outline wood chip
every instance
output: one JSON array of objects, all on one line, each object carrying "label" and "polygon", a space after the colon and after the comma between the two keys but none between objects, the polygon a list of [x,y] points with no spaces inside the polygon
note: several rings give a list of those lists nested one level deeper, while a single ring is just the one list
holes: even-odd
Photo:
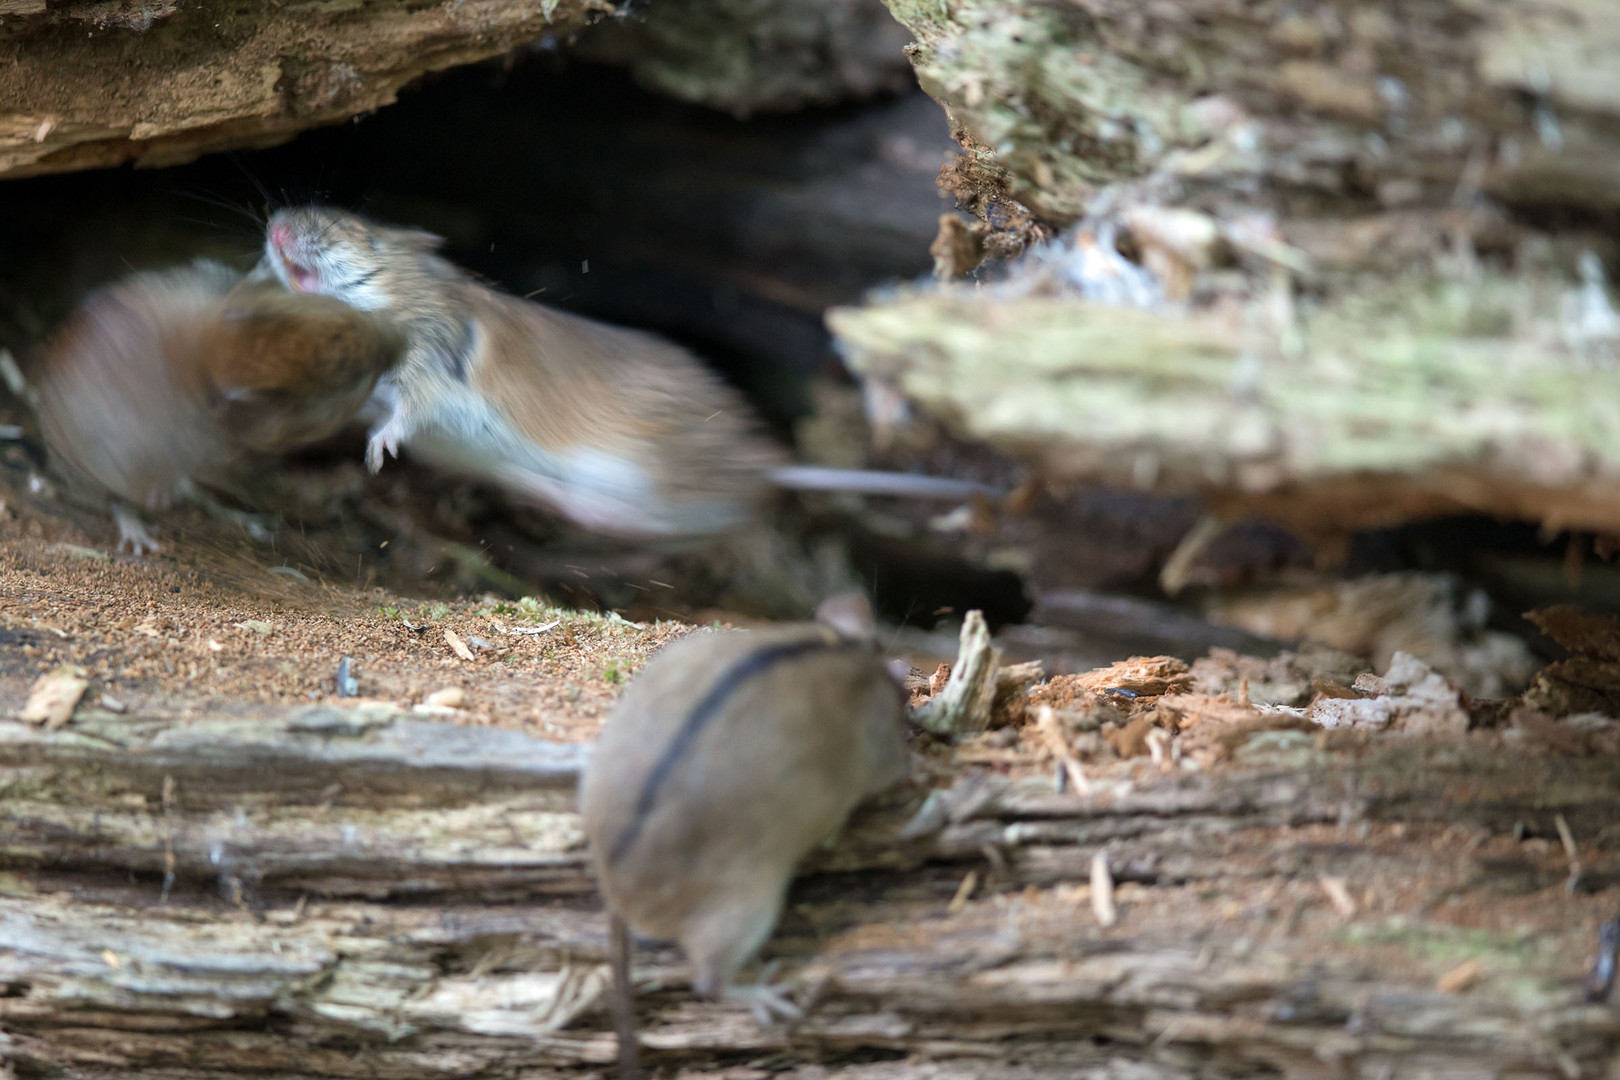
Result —
[{"label": "wood chip", "polygon": [[1443,993],[1460,993],[1478,982],[1483,973],[1478,960],[1470,959],[1458,965],[1440,977],[1436,983],[1436,988]]},{"label": "wood chip", "polygon": [[532,636],[547,632],[562,624],[560,620],[556,620],[536,626],[511,627],[513,628],[500,627],[501,632],[510,635],[517,635]]},{"label": "wood chip", "polygon": [[423,703],[428,706],[455,709],[460,708],[465,702],[465,693],[460,687],[446,687],[428,694],[425,698]]},{"label": "wood chip", "polygon": [[1070,785],[1077,794],[1086,795],[1090,794],[1090,786],[1085,776],[1080,762],[1073,752],[1052,707],[1044,704],[1037,712],[1037,729],[1050,753],[1058,760],[1068,778]]},{"label": "wood chip", "polygon": [[957,914],[964,909],[978,883],[978,871],[970,870],[960,884],[947,908],[947,913],[953,915]]},{"label": "wood chip", "polygon": [[1319,883],[1334,908],[1346,919],[1353,918],[1357,912],[1357,905],[1348,888],[1345,879],[1324,875],[1319,875]]},{"label": "wood chip", "polygon": [[105,563],[110,561],[110,557],[106,551],[99,549],[63,542],[51,544],[47,550],[76,558]]},{"label": "wood chip", "polygon": [[444,638],[454,653],[464,661],[474,661],[474,655],[462,638],[453,631],[447,628],[443,632]]},{"label": "wood chip", "polygon": [[55,730],[68,722],[88,686],[88,680],[81,669],[70,665],[65,665],[39,678],[32,688],[28,699],[18,718],[26,723],[43,724],[47,730]]},{"label": "wood chip", "polygon": [[1582,865],[1578,846],[1566,818],[1562,813],[1557,813],[1554,819],[1557,830],[1569,864],[1569,873],[1566,883],[1566,893],[1574,894],[1582,874]]},{"label": "wood chip", "polygon": [[958,657],[943,688],[936,696],[913,711],[912,721],[930,732],[951,737],[975,734],[984,730],[989,724],[996,687],[995,674],[1000,666],[1001,650],[991,645],[991,636],[981,610],[971,610],[966,614],[960,636]]},{"label": "wood chip", "polygon": [[1117,912],[1114,901],[1114,885],[1106,852],[1098,851],[1092,856],[1090,872],[1090,896],[1093,912],[1099,924],[1105,928],[1113,926],[1117,921]]}]

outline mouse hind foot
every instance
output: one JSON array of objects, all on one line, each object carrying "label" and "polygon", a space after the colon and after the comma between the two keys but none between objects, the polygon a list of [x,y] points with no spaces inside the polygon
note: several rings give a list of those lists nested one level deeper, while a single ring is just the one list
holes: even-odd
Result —
[{"label": "mouse hind foot", "polygon": [[789,997],[784,983],[776,982],[774,978],[778,965],[774,960],[763,969],[757,982],[750,985],[726,986],[719,995],[723,1000],[747,1005],[761,1028],[769,1028],[782,1024],[792,1024],[804,1018],[805,1010]]}]

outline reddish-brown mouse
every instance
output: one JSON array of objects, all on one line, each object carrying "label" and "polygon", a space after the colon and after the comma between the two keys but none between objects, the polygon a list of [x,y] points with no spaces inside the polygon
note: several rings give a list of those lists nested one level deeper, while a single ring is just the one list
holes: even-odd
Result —
[{"label": "reddish-brown mouse", "polygon": [[403,445],[430,464],[488,480],[591,531],[634,537],[702,536],[725,532],[755,519],[772,486],[960,499],[987,490],[980,485],[923,476],[795,466],[762,434],[760,424],[742,398],[682,348],[651,334],[603,324],[509,295],[480,282],[439,254],[440,238],[424,232],[381,225],[340,209],[308,206],[281,210],[269,219],[263,267],[295,290],[336,297],[360,310],[388,313],[407,334],[406,355],[378,386],[381,418],[371,432],[366,461],[374,472]]}]

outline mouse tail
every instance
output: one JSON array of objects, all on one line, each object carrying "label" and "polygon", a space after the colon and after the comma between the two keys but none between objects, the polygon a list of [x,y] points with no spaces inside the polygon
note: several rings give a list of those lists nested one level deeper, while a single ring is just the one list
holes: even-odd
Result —
[{"label": "mouse tail", "polygon": [[619,1051],[619,1080],[641,1080],[638,1049],[635,1032],[633,992],[630,975],[631,944],[628,926],[618,915],[609,915],[609,948],[613,982],[612,993],[612,1008]]},{"label": "mouse tail", "polygon": [[788,465],[771,470],[771,480],[776,486],[792,490],[833,491],[923,499],[957,500],[979,495],[994,498],[1004,495],[1004,491],[994,486],[977,482],[909,473],[799,465]]}]

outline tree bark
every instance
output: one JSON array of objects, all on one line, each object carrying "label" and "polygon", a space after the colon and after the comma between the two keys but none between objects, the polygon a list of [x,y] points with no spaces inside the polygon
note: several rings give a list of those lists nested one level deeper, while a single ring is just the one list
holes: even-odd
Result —
[{"label": "tree bark", "polygon": [[[1620,773],[1600,757],[1532,759],[1485,737],[1444,746],[1396,736],[1338,747],[1273,731],[1239,749],[1234,767],[1094,782],[1088,795],[1054,793],[1047,781],[1014,781],[935,760],[936,793],[921,783],[876,805],[806,868],[767,955],[781,957],[810,1016],[791,1031],[761,1031],[744,1010],[692,1001],[674,949],[638,942],[635,962],[643,1053],[659,1066],[751,1061],[807,1077],[1189,1077],[1279,1072],[1302,1077],[1454,1075],[1604,1076],[1620,1062],[1620,1013],[1580,999],[1597,922],[1612,906],[1614,886],[1597,862],[1571,895],[1556,840],[1548,857],[1490,855],[1505,830],[1557,836],[1556,814],[1583,846],[1612,855]],[[24,1074],[343,1077],[548,1076],[601,1073],[616,1053],[606,1005],[606,930],[585,869],[571,788],[586,751],[504,731],[424,723],[369,705],[184,722],[87,714],[57,732],[0,722],[0,1053]],[[1098,928],[1081,886],[1099,850],[1112,868],[1121,923]],[[1544,916],[1537,931],[1517,931],[1489,910],[1530,904]],[[1340,878],[1357,911],[1337,913],[1320,881]],[[1435,980],[1471,960],[1478,970],[1444,992]]]},{"label": "tree bark", "polygon": [[0,82],[0,176],[23,176],[109,166],[128,161],[151,166],[181,163],[213,150],[274,145],[309,127],[335,123],[391,103],[402,86],[426,73],[495,56],[521,44],[580,28],[595,14],[615,10],[608,0],[472,0],[457,4],[334,5],[304,2],[239,5],[212,0],[199,3],[72,0],[5,0],[0,6]]},{"label": "tree bark", "polygon": [[976,243],[994,255],[1076,225],[1065,241],[966,288],[913,292],[833,314],[832,325],[855,369],[892,383],[956,431],[1026,458],[1047,478],[1205,496],[1222,517],[1267,516],[1319,536],[1463,511],[1535,520],[1551,528],[1620,529],[1620,427],[1605,403],[1620,392],[1620,320],[1607,285],[1617,253],[1602,224],[1620,203],[1620,83],[1608,75],[1617,25],[1599,0],[1523,0],[1484,6],[1461,0],[1387,9],[1344,0],[1275,15],[1221,0],[1179,0],[1157,5],[1027,0],[887,0],[918,40],[910,54],[923,87],[945,106],[966,154],[941,182],[984,219]]}]

